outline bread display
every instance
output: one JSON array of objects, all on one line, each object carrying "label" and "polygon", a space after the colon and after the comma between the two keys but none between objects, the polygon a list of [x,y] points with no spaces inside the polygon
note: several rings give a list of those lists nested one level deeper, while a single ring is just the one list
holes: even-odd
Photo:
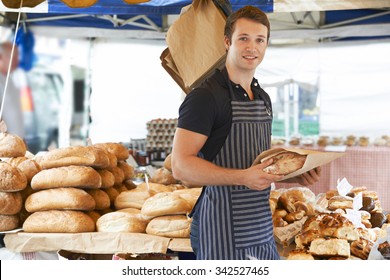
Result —
[{"label": "bread display", "polygon": [[291,173],[297,170],[301,169],[305,162],[307,155],[302,155],[294,152],[286,151],[263,159],[262,161],[268,160],[269,158],[273,158],[273,163],[265,168],[263,170],[267,173],[277,175],[286,175]]},{"label": "bread display", "polygon": [[96,170],[91,167],[85,166],[72,166],[67,166],[59,167],[55,168],[45,169],[36,174],[33,178],[31,182],[31,187],[35,190],[47,189],[51,188],[70,187],[77,187],[89,189],[96,189],[101,187],[102,180],[99,174]]},{"label": "bread display", "polygon": [[25,232],[36,233],[72,233],[91,232],[95,231],[95,223],[91,217],[87,214],[81,211],[67,210],[51,210],[47,211],[43,211],[35,212],[28,217],[23,224],[23,229]]},{"label": "bread display", "polygon": [[49,210],[78,210],[89,211],[94,210],[96,204],[94,198],[84,190],[76,188],[52,188],[38,191],[32,194],[27,198],[25,202],[25,206],[27,211],[32,213],[33,212]]}]

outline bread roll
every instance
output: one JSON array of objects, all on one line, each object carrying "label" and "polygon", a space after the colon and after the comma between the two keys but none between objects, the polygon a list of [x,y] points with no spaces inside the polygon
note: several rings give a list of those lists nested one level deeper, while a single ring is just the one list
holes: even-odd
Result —
[{"label": "bread roll", "polygon": [[141,209],[141,213],[145,215],[154,217],[158,216],[176,214],[185,214],[190,212],[192,208],[191,204],[184,199],[179,195],[172,192],[164,192],[162,193],[158,193],[151,197],[145,200],[144,204],[143,204]]},{"label": "bread roll", "polygon": [[19,227],[19,217],[16,215],[6,215],[0,214],[0,231],[8,231],[13,230]]},{"label": "bread roll", "polygon": [[103,189],[113,187],[115,183],[115,178],[113,174],[113,173],[106,169],[97,169],[96,171],[98,172],[101,177],[102,181],[101,188]]},{"label": "bread roll", "polygon": [[67,147],[55,149],[45,153],[40,156],[36,156],[35,159],[41,167],[42,169],[46,169],[72,165],[85,166],[89,166],[97,168],[106,168],[110,166],[110,162],[105,152],[101,149],[94,148],[93,146],[70,146],[72,147]]},{"label": "bread roll", "polygon": [[117,166],[123,171],[124,175],[124,180],[128,180],[133,178],[135,174],[134,167],[129,164],[125,161],[118,161]]},{"label": "bread roll", "polygon": [[341,196],[337,195],[339,196],[334,196],[329,199],[328,204],[328,209],[334,211],[332,210],[341,209],[353,209],[353,198],[346,196]]},{"label": "bread roll", "polygon": [[12,215],[16,214],[21,211],[23,205],[23,201],[22,196],[20,192],[0,192],[0,214],[7,215]]},{"label": "bread roll", "polygon": [[320,238],[313,240],[310,245],[309,252],[309,253],[315,256],[327,257],[338,256],[345,257],[349,257],[350,255],[350,245],[347,240],[341,239],[327,239]]},{"label": "bread roll", "polygon": [[174,189],[170,186],[158,183],[149,182],[148,185],[145,181],[144,183],[139,184],[136,189],[140,191],[146,191],[150,190],[156,192],[172,192],[173,190]]},{"label": "bread roll", "polygon": [[172,157],[172,154],[168,154],[168,155],[165,159],[163,163],[163,167],[172,172],[172,165],[171,161]]},{"label": "bread roll", "polygon": [[13,166],[8,163],[0,161],[0,191],[7,192],[15,192],[24,190],[27,186],[27,179],[25,175],[17,168]]},{"label": "bread roll", "polygon": [[132,208],[124,208],[122,209],[116,211],[118,212],[122,212],[129,213],[129,214],[137,216],[140,219],[144,220],[148,222],[152,219],[154,218],[142,214],[140,209]]},{"label": "bread roll", "polygon": [[104,143],[99,143],[92,145],[98,147],[103,148],[114,154],[116,156],[118,161],[125,160],[129,158],[129,151],[126,146],[120,143],[108,142]]},{"label": "bread roll", "polygon": [[104,191],[100,189],[89,189],[91,190],[86,190],[87,193],[92,196],[92,197],[95,201],[95,205],[94,209],[96,210],[100,210],[105,209],[110,207],[110,203],[111,204],[109,195]]},{"label": "bread roll", "polygon": [[291,173],[297,170],[301,169],[305,162],[307,155],[302,155],[294,152],[286,151],[270,157],[263,159],[262,162],[270,158],[274,159],[273,160],[273,163],[265,168],[263,169],[266,173],[278,175],[286,175]]},{"label": "bread roll", "polygon": [[39,191],[32,194],[26,199],[25,206],[26,210],[31,213],[33,212],[49,210],[83,210],[87,211],[95,209],[95,202],[94,198],[85,191],[81,189],[73,188],[53,188]]},{"label": "bread roll", "polygon": [[14,134],[9,133],[5,132],[0,132],[0,157],[19,157],[24,156],[27,150],[26,146],[22,138]]},{"label": "bread roll", "polygon": [[190,234],[190,229],[192,220],[183,215],[171,215],[169,216],[163,216],[157,217],[151,220],[148,224],[146,228],[146,233],[170,238],[188,238]]},{"label": "bread roll", "polygon": [[150,181],[154,183],[165,184],[163,185],[175,184],[178,182],[173,176],[172,172],[167,169],[163,167],[161,167],[156,170],[153,176]]},{"label": "bread roll", "polygon": [[7,162],[13,166],[18,168],[26,177],[28,183],[30,183],[32,179],[37,173],[41,171],[41,169],[37,162],[33,159],[30,159],[26,157],[17,157],[15,158],[9,158],[5,161]]},{"label": "bread roll", "polygon": [[65,167],[60,167],[42,170],[34,176],[31,182],[31,186],[34,190],[38,190],[51,188],[70,187],[75,187],[89,189],[93,189],[100,188],[102,183],[101,177],[98,172],[94,169],[90,167],[84,166],[63,166]]},{"label": "bread roll", "polygon": [[201,193],[202,189],[203,188],[186,188],[188,189],[184,189],[174,190],[173,192],[174,194],[178,194],[181,198],[185,199],[191,206],[191,210],[193,208],[197,201]]},{"label": "bread roll", "polygon": [[97,220],[101,217],[101,214],[98,212],[94,210],[90,211],[86,211],[85,213],[89,216],[91,217],[95,224],[96,224]]},{"label": "bread roll", "polygon": [[42,211],[36,212],[32,214],[27,218],[23,224],[23,229],[25,232],[38,233],[72,233],[91,232],[95,231],[95,224],[93,220],[90,216],[85,213],[81,211],[65,210],[51,210],[47,211]]},{"label": "bread roll", "polygon": [[142,191],[135,189],[134,190],[130,190],[122,192],[116,197],[114,204],[116,209],[131,208],[141,209],[145,201],[152,196],[156,194],[156,192],[152,190],[148,191]]},{"label": "bread roll", "polygon": [[106,192],[110,199],[110,205],[113,206],[117,197],[119,196],[119,192],[113,187],[108,188],[102,189],[105,193]]},{"label": "bread roll", "polygon": [[125,177],[124,178],[124,173],[122,169],[117,166],[112,167],[107,169],[114,175],[114,185],[118,185],[122,183],[123,182]]},{"label": "bread roll", "polygon": [[19,9],[22,3],[22,7],[34,7],[41,3],[45,1],[46,0],[23,0],[23,3],[22,0],[2,0],[3,5],[9,8]]},{"label": "bread roll", "polygon": [[104,215],[99,218],[96,223],[97,231],[102,232],[127,232],[140,233],[144,233],[148,222],[140,218],[136,215],[126,212],[112,212]]}]

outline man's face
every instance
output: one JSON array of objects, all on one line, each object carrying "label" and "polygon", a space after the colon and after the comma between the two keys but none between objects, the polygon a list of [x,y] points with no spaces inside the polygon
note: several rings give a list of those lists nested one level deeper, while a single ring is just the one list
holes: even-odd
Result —
[{"label": "man's face", "polygon": [[267,27],[254,21],[243,18],[236,20],[234,31],[232,35],[231,42],[225,36],[225,44],[228,51],[228,61],[242,70],[255,70],[257,66],[261,63],[264,57],[267,45],[267,35],[268,31]]}]

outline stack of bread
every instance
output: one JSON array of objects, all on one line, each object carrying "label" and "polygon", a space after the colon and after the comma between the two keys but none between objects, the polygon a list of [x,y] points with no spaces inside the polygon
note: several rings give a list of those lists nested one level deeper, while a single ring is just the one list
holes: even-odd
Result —
[{"label": "stack of bread", "polygon": [[186,216],[192,209],[201,192],[201,188],[189,188],[180,184],[172,184],[168,185],[150,182],[145,182],[132,189],[120,193],[115,200],[115,204],[116,212],[108,213],[100,217],[97,222],[97,231],[106,232],[133,232],[144,233],[172,238],[180,238],[189,237],[191,219]]},{"label": "stack of bread", "polygon": [[[89,232],[95,231],[96,220],[101,216],[101,212],[113,211],[110,207],[119,191],[113,187],[128,189],[121,185],[128,176],[132,176],[133,168],[124,163],[125,155],[117,157],[121,152],[128,155],[126,147],[118,143],[104,143],[87,146],[75,146],[55,149],[35,157],[42,170],[31,179],[31,187],[34,192],[27,197],[25,203],[26,210],[31,213],[23,223],[23,231],[28,232],[49,232],[66,233]],[[109,188],[115,191],[112,199],[107,191]],[[123,169],[129,174],[125,176]],[[126,166],[122,169],[121,165]]]},{"label": "stack of bread", "polygon": [[24,208],[24,199],[29,191],[29,184],[33,175],[38,172],[40,168],[34,160],[26,157],[27,151],[26,146],[23,141],[19,136],[5,132],[0,132],[0,155],[1,159],[0,164],[0,231],[8,231],[20,227],[25,217],[23,210]]},{"label": "stack of bread", "polygon": [[165,159],[162,167],[157,169],[154,173],[151,179],[151,182],[168,185],[172,184],[176,184],[180,183],[179,181],[175,179],[172,173],[171,160],[171,154],[169,154]]},{"label": "stack of bread", "polygon": [[273,219],[274,231],[274,235],[276,242],[285,247],[289,246],[293,242],[295,237],[300,231],[304,222],[306,221],[308,217],[315,215],[315,209],[314,205],[315,201],[315,195],[309,188],[303,187],[293,187],[295,188],[281,189],[271,191],[270,200],[271,211]]},{"label": "stack of bread", "polygon": [[[304,223],[302,229],[295,237],[296,248],[290,252],[287,258],[293,260],[302,259],[306,260],[311,259],[367,259],[374,244],[378,239],[386,234],[384,228],[389,221],[387,216],[382,211],[377,193],[374,191],[370,191],[365,187],[354,187],[347,195],[343,196],[335,189],[319,195],[316,200],[316,211],[321,212],[310,218]],[[353,211],[354,205],[353,196],[362,195],[363,206],[356,212],[359,216],[360,226],[357,225],[357,220],[353,223],[348,215],[349,210]]]}]

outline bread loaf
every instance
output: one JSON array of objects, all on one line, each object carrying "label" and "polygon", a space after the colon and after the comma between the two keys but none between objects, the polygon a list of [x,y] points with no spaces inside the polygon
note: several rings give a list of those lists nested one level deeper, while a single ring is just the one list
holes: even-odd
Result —
[{"label": "bread loaf", "polygon": [[338,256],[343,257],[349,257],[350,255],[350,245],[347,240],[341,239],[329,239],[319,238],[313,240],[310,245],[309,252],[311,254],[315,256],[328,257]]},{"label": "bread loaf", "polygon": [[111,172],[106,169],[97,169],[96,171],[98,172],[101,177],[102,181],[101,187],[102,189],[107,188],[113,187],[115,183],[115,178],[112,172]]},{"label": "bread loaf", "polygon": [[264,159],[262,161],[268,160],[269,158],[273,158],[273,163],[265,168],[263,169],[266,173],[278,175],[286,175],[291,173],[297,170],[301,169],[305,162],[307,155],[302,155],[294,152],[288,151],[280,153]]},{"label": "bread loaf", "polygon": [[168,216],[163,216],[157,217],[151,220],[148,224],[146,228],[146,233],[170,238],[188,238],[190,234],[190,229],[192,220],[183,215],[170,215]]},{"label": "bread loaf", "polygon": [[124,180],[128,180],[133,178],[135,174],[134,167],[129,164],[125,161],[118,161],[117,166],[123,171],[124,175]]},{"label": "bread loaf", "polygon": [[19,157],[24,156],[27,150],[26,146],[22,138],[14,134],[9,133],[5,132],[0,132],[0,157]]},{"label": "bread loaf", "polygon": [[98,147],[103,148],[114,154],[117,158],[118,161],[125,160],[129,158],[129,151],[126,147],[126,146],[120,143],[108,142],[104,143],[99,143],[92,145]]},{"label": "bread loaf", "polygon": [[32,194],[26,199],[25,203],[25,207],[28,212],[34,212],[48,210],[83,210],[87,211],[95,209],[95,202],[94,198],[85,191],[81,189],[73,188],[53,188],[39,191]]},{"label": "bread loaf", "polygon": [[110,166],[110,162],[105,152],[101,149],[96,148],[92,146],[69,146],[71,147],[58,148],[45,153],[40,156],[36,156],[35,159],[41,167],[42,169],[46,169],[59,167],[72,165],[85,166],[89,166],[97,168],[106,168]]},{"label": "bread loaf", "polygon": [[91,232],[95,231],[95,224],[92,218],[87,214],[81,211],[65,210],[50,210],[48,211],[42,211],[36,212],[32,214],[27,218],[23,224],[23,229],[25,232],[38,233],[72,233]]},{"label": "bread loaf", "polygon": [[161,167],[156,170],[153,176],[150,181],[156,183],[167,185],[171,184],[175,184],[178,182],[173,176],[172,172],[167,169],[163,167]]},{"label": "bread loaf", "polygon": [[6,215],[0,214],[0,231],[8,231],[13,230],[19,227],[19,217],[16,215]]},{"label": "bread loaf", "polygon": [[140,191],[136,189],[132,189],[134,190],[130,190],[122,192],[116,197],[114,204],[116,209],[131,208],[141,209],[145,201],[152,196],[156,194],[156,192],[152,190],[148,191]]},{"label": "bread loaf", "polygon": [[95,201],[95,210],[100,210],[105,209],[110,207],[110,203],[111,204],[109,195],[107,193],[100,189],[89,189],[91,190],[86,190],[87,193],[92,196]]},{"label": "bread loaf", "polygon": [[0,191],[7,192],[14,192],[21,191],[27,187],[27,179],[25,175],[17,168],[13,166],[8,163],[0,161]]},{"label": "bread loaf", "polygon": [[127,232],[140,233],[144,233],[148,222],[140,218],[136,215],[134,215],[128,212],[112,212],[104,215],[99,218],[96,223],[97,231],[102,232]]},{"label": "bread loaf", "polygon": [[41,169],[37,162],[33,159],[30,159],[26,157],[16,157],[14,158],[9,158],[5,160],[7,162],[13,166],[18,168],[26,177],[28,183],[30,183],[32,179]]},{"label": "bread loaf", "polygon": [[70,187],[75,187],[89,189],[96,189],[101,187],[102,181],[100,176],[98,172],[94,169],[90,167],[84,166],[63,166],[65,167],[60,167],[42,170],[34,176],[31,182],[31,186],[34,190],[38,190],[51,188]]},{"label": "bread loaf", "polygon": [[16,214],[21,211],[23,204],[22,196],[20,192],[0,192],[0,214],[7,215],[12,215]]},{"label": "bread loaf", "polygon": [[170,192],[164,192],[162,193],[158,193],[151,197],[145,200],[144,204],[143,204],[141,209],[141,213],[147,216],[155,217],[157,216],[177,214],[186,214],[190,212],[192,208],[191,204],[184,199],[180,195]]}]

